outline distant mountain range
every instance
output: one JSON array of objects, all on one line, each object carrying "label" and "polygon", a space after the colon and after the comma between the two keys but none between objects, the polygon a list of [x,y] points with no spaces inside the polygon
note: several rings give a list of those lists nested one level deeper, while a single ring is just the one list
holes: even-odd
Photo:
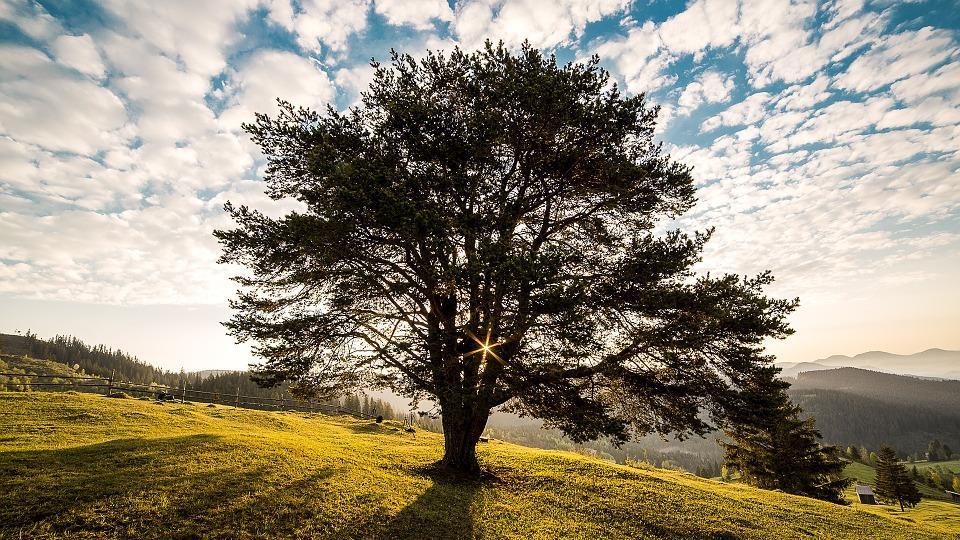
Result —
[{"label": "distant mountain range", "polygon": [[835,355],[810,362],[788,363],[777,363],[782,368],[781,377],[795,378],[799,373],[832,369],[839,367],[850,367],[900,375],[909,375],[920,377],[960,380],[960,351],[933,348],[925,351],[909,355],[901,355],[880,351],[870,351],[853,356]]}]

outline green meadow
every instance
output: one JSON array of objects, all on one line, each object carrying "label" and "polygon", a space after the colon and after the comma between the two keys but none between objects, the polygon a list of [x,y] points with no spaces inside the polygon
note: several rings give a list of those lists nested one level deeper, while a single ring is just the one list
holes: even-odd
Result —
[{"label": "green meadow", "polygon": [[457,480],[436,473],[431,464],[441,456],[442,438],[432,433],[407,434],[396,424],[290,412],[266,412],[200,404],[173,404],[78,393],[0,392],[0,500],[0,538],[294,538],[946,538],[960,533],[960,506],[928,501],[902,515],[888,507],[842,507],[805,498],[702,479],[682,472],[626,467],[571,453],[538,450],[496,441],[481,445],[481,460],[488,473],[478,481]]}]

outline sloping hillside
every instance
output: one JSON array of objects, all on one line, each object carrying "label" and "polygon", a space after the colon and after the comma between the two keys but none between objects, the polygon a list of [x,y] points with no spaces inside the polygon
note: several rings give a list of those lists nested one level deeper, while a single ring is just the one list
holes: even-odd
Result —
[{"label": "sloping hillside", "polygon": [[[878,515],[798,497],[715,482],[676,472],[628,468],[569,453],[536,450],[495,441],[482,447],[481,460],[493,476],[477,482],[456,481],[434,474],[429,465],[441,456],[441,437],[429,433],[407,434],[393,425],[378,425],[349,419],[179,404],[155,405],[146,401],[67,393],[0,393],[0,500],[0,537],[247,538],[279,537],[482,538],[520,537],[645,538],[943,538],[953,533],[938,503],[922,503],[920,510],[901,516]],[[922,514],[924,521],[909,522]]]}]

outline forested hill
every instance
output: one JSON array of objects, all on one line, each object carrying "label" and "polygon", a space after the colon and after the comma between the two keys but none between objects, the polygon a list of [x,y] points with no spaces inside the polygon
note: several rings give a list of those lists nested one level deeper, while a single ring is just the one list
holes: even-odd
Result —
[{"label": "forested hill", "polygon": [[[63,372],[49,369],[50,362],[67,366],[67,373],[76,372],[105,378],[113,376],[118,380],[146,385],[155,384],[178,388],[185,385],[187,389],[214,393],[223,396],[239,395],[266,398],[291,398],[289,384],[285,383],[273,388],[262,388],[252,381],[248,371],[207,370],[191,372],[169,372],[150,365],[125,352],[102,345],[91,346],[72,336],[57,336],[49,340],[40,339],[29,331],[24,335],[0,334],[0,351],[5,358],[26,356],[34,359],[50,361],[30,368],[14,363],[14,371],[28,376]],[[403,417],[407,412],[395,409],[391,404],[380,399],[358,394],[325,401],[325,403],[368,414],[375,412],[387,418]],[[422,419],[417,422],[428,429],[435,427],[429,419]],[[0,361],[0,365],[12,365],[8,362]]]},{"label": "forested hill", "polygon": [[882,444],[891,445],[902,453],[912,454],[923,451],[931,439],[938,439],[954,448],[960,447],[960,381],[944,381],[889,374],[854,368],[836,369],[801,373],[793,382],[789,392],[793,401],[802,407],[806,414],[813,416],[826,441],[836,444],[875,448]]},{"label": "forested hill", "polygon": [[70,366],[78,365],[85,373],[108,378],[112,374],[125,381],[142,384],[154,383],[163,385],[176,386],[182,379],[181,374],[165,371],[139,360],[134,356],[117,349],[112,349],[102,345],[88,345],[76,337],[59,335],[45,341],[29,331],[24,335],[0,334],[0,353],[29,356],[33,358],[51,360]]},{"label": "forested hill", "polygon": [[172,372],[163,370],[139,360],[134,356],[119,350],[100,345],[91,346],[72,336],[57,336],[49,340],[40,339],[28,331],[25,335],[0,334],[0,353],[16,355],[23,355],[39,359],[50,360],[70,366],[78,365],[84,373],[104,377],[113,376],[120,380],[141,384],[158,384],[178,388],[185,383],[191,389],[215,392],[227,395],[239,394],[260,397],[280,397],[286,393],[286,385],[277,388],[267,389],[260,388],[250,380],[248,372],[211,370],[196,372]]},{"label": "forested hill", "polygon": [[936,411],[953,411],[960,414],[960,381],[952,380],[934,380],[908,376],[896,375],[855,368],[836,369],[806,372],[800,373],[792,384],[792,388],[796,390],[816,388],[834,390],[870,398],[897,405],[906,404],[913,406],[926,407]]}]

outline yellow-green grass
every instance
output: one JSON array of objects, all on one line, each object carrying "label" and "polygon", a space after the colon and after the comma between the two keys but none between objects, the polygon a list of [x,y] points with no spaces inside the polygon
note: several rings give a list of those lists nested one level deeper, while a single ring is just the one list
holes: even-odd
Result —
[{"label": "yellow-green grass", "polygon": [[[191,404],[155,404],[134,399],[112,399],[92,394],[0,392],[0,537],[15,538],[472,538],[946,538],[960,531],[955,522],[935,518],[941,507],[919,507],[900,516],[873,509],[861,510],[788,495],[702,479],[680,472],[625,467],[570,453],[537,450],[496,441],[482,445],[481,460],[489,475],[480,481],[457,481],[434,473],[429,466],[441,456],[442,439],[434,434],[419,432],[415,438],[392,424],[378,425],[357,419],[293,413],[275,413]],[[903,520],[921,513],[926,517],[913,523]]]}]

